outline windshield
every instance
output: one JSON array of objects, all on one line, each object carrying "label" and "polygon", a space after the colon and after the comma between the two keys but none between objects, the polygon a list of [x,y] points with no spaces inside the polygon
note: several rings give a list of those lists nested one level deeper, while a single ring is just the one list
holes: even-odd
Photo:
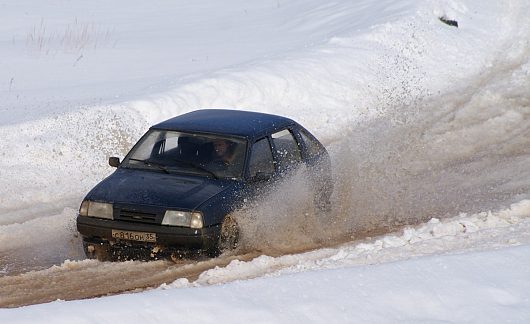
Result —
[{"label": "windshield", "polygon": [[150,130],[133,148],[123,162],[121,166],[129,168],[151,169],[168,173],[178,173],[201,174],[218,178],[227,178],[236,179],[242,177],[246,148],[246,141],[241,139],[223,136],[198,134],[161,130]]}]

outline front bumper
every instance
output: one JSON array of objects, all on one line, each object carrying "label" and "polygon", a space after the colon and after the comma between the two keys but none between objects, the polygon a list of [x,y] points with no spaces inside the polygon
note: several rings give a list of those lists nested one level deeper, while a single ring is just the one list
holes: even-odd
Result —
[{"label": "front bumper", "polygon": [[[197,229],[181,227],[166,226],[157,224],[148,224],[96,218],[91,217],[77,216],[77,230],[82,235],[85,242],[96,243],[103,243],[108,242],[113,245],[144,246],[150,248],[157,246],[174,250],[199,250],[206,251],[214,248],[218,241],[220,230],[220,225]],[[144,242],[120,240],[112,237],[112,230],[154,233],[156,234],[156,242]]]}]

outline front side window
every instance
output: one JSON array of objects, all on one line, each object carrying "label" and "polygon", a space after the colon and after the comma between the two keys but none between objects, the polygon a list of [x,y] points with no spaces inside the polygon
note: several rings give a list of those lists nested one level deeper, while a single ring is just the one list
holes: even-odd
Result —
[{"label": "front side window", "polygon": [[249,169],[249,174],[251,178],[254,177],[260,173],[270,175],[274,173],[274,168],[273,157],[271,149],[269,142],[267,138],[264,138],[257,141],[252,147],[252,151],[250,156]]},{"label": "front side window", "polygon": [[161,130],[150,130],[133,148],[122,163],[122,167],[146,169],[170,173],[183,173],[212,176],[218,178],[241,178],[243,169],[246,149],[246,140],[224,136],[210,135]]}]

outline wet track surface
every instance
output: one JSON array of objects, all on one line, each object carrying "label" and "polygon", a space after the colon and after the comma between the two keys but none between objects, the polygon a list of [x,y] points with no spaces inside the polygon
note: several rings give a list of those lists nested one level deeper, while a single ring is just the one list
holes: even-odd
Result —
[{"label": "wet track surface", "polygon": [[146,288],[157,287],[164,283],[170,283],[179,278],[185,278],[191,281],[197,278],[204,271],[219,266],[225,266],[233,260],[249,260],[256,256],[254,253],[245,255],[221,257],[222,258],[200,261],[183,261],[177,264],[170,261],[156,261],[148,262],[132,261],[111,263],[92,260],[67,263],[60,267],[52,267],[45,270],[28,272],[24,274],[15,276],[8,276],[0,278],[0,307],[15,307],[32,304],[43,303],[58,300],[70,300],[109,295],[129,291],[142,290]]},{"label": "wet track surface", "polygon": [[[8,308],[49,302],[57,300],[74,300],[119,294],[125,292],[132,293],[157,288],[164,284],[170,284],[178,279],[186,279],[190,282],[197,280],[201,274],[208,270],[218,267],[224,267],[233,261],[249,261],[262,255],[274,257],[290,254],[302,253],[321,248],[336,246],[351,240],[352,235],[345,235],[334,239],[290,246],[284,245],[273,247],[269,246],[265,251],[244,252],[245,247],[240,248],[239,254],[233,253],[227,253],[215,258],[199,257],[193,260],[166,260],[148,261],[102,262],[95,260],[66,261],[50,267],[46,264],[54,259],[40,260],[36,262],[29,259],[18,263],[19,268],[14,268],[18,273],[10,273],[0,278],[0,307]],[[391,230],[387,228],[378,232],[362,233],[357,233],[355,237],[359,240],[368,236],[375,236]],[[245,277],[223,278],[214,279],[220,282],[228,282],[239,279],[251,279],[260,274],[249,274]],[[288,263],[279,265],[269,271],[277,270],[292,265]],[[22,256],[28,256],[27,252],[22,252]]]}]

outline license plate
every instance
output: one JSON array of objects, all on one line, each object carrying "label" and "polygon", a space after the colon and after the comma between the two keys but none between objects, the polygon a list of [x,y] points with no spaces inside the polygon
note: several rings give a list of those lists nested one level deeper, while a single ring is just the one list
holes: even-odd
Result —
[{"label": "license plate", "polygon": [[116,239],[129,240],[147,242],[156,242],[156,234],[154,233],[142,232],[128,231],[116,230],[112,230],[112,237]]}]

